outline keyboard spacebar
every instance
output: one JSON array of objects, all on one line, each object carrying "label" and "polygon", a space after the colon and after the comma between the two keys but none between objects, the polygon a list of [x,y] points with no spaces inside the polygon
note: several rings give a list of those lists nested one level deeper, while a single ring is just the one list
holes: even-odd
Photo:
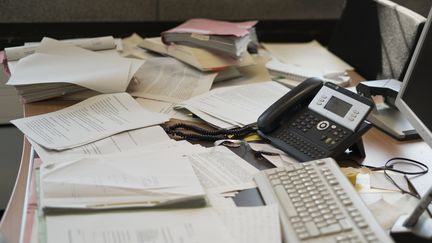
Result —
[{"label": "keyboard spacebar", "polygon": [[274,185],[274,190],[279,200],[279,203],[280,205],[284,210],[288,217],[289,218],[295,216],[297,216],[297,211],[296,211],[294,206],[291,201],[292,200],[288,197],[287,193],[282,185],[276,185],[275,187]]}]

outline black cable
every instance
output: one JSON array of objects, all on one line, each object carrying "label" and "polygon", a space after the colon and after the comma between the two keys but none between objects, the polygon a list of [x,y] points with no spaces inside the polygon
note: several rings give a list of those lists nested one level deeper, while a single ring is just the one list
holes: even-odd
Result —
[{"label": "black cable", "polygon": [[[403,193],[405,193],[412,196],[416,198],[420,198],[419,195],[415,194],[404,189],[396,183],[396,182],[388,173],[388,171],[390,171],[401,174],[405,175],[421,175],[426,174],[429,170],[428,166],[425,164],[421,162],[411,159],[399,157],[395,157],[390,159],[381,167],[376,167],[368,166],[366,167],[370,168],[375,171],[378,170],[383,170],[385,177],[396,187]],[[415,166],[415,167],[419,168],[419,171],[405,171],[393,168],[395,164],[406,164]]]},{"label": "black cable", "polygon": [[253,125],[245,126],[240,128],[228,129],[216,129],[214,130],[206,129],[193,125],[181,123],[178,123],[173,125],[164,127],[165,132],[170,135],[176,136],[185,139],[191,139],[207,141],[214,141],[224,139],[240,139],[256,131],[256,127]]},{"label": "black cable", "polygon": [[[419,195],[413,193],[405,190],[400,186],[396,182],[390,175],[388,172],[389,171],[405,175],[422,175],[428,173],[429,169],[427,165],[421,162],[411,159],[399,157],[395,157],[388,160],[382,167],[377,167],[364,165],[372,171],[376,171],[383,170],[385,178],[388,180],[397,188],[402,192],[412,196],[416,198],[420,198]],[[405,171],[393,168],[395,164],[409,164],[418,168],[419,168],[419,171]],[[353,159],[343,158],[346,160],[354,163],[360,166],[364,166],[362,164]]]}]

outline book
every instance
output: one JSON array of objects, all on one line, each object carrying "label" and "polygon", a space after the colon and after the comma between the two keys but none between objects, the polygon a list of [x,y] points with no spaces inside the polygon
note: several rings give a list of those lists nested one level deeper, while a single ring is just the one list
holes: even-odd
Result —
[{"label": "book", "polygon": [[206,19],[191,19],[172,29],[166,31],[161,34],[163,43],[167,44],[176,43],[204,49],[238,58],[247,51],[247,47],[251,39],[250,31],[258,21],[237,22],[239,23]]},{"label": "book", "polygon": [[254,61],[248,52],[246,52],[239,58],[233,58],[233,57],[216,54],[204,49],[196,48],[178,44],[167,45],[162,42],[161,37],[155,37],[151,38],[146,38],[138,45],[143,48],[160,54],[169,56],[173,57],[194,67],[202,71],[219,71],[227,68],[233,66],[241,67],[250,65],[255,64]]}]

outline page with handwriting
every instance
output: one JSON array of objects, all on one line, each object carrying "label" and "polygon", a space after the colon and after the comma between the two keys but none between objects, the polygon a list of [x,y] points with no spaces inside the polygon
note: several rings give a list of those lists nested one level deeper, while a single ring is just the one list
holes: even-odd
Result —
[{"label": "page with handwriting", "polygon": [[95,96],[77,104],[58,111],[10,121],[16,126],[29,138],[45,148],[57,150],[62,150],[86,144],[109,136],[120,132],[154,125],[162,123],[168,120],[166,115],[161,114],[148,111],[143,108],[127,93],[117,93],[113,94],[106,94]]}]

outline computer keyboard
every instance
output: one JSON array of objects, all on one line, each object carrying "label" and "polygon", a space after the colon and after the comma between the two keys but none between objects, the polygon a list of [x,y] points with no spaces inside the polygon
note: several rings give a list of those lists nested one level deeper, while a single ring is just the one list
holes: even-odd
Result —
[{"label": "computer keyboard", "polygon": [[284,242],[335,242],[339,243],[346,242],[392,242],[390,236],[384,231],[364,204],[348,180],[342,173],[333,159],[327,158],[278,168],[265,170],[258,173],[254,178],[266,204],[278,203]]}]

